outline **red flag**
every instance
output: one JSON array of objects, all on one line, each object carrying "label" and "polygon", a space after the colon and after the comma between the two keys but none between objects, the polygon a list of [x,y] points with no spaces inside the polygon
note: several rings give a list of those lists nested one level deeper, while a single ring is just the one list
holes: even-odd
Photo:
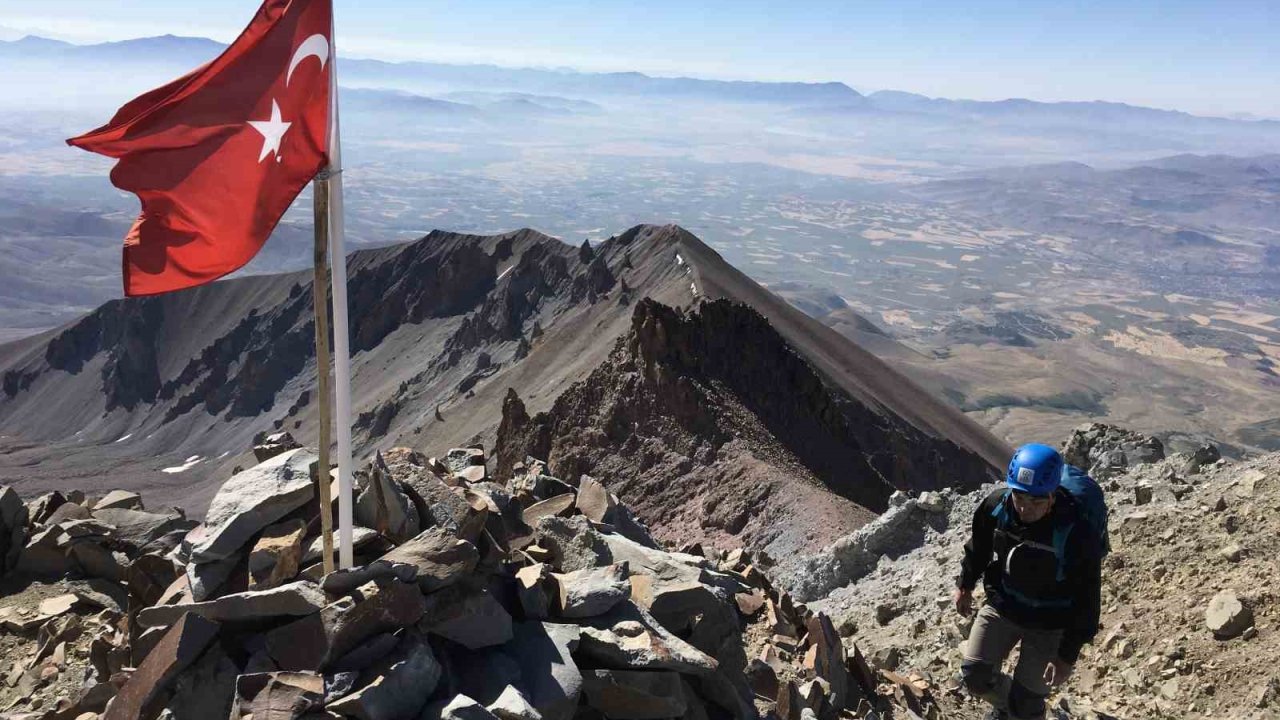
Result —
[{"label": "red flag", "polygon": [[143,209],[126,237],[123,258],[124,290],[128,296],[149,295],[205,284],[238,269],[254,257],[299,192],[327,163],[331,57],[331,0],[266,0],[248,27],[216,60],[123,106],[107,125],[66,142],[74,146],[119,159],[110,175],[114,186],[137,194]]}]

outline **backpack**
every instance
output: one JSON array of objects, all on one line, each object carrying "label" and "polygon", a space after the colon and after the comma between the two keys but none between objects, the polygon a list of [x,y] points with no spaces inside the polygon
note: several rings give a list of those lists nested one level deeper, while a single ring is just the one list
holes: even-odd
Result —
[{"label": "backpack", "polygon": [[[1076,525],[1081,522],[1097,541],[1097,546],[1103,558],[1110,550],[1108,527],[1108,513],[1103,490],[1086,472],[1070,464],[1065,464],[1063,470],[1060,486],[1071,495],[1078,509],[1077,521],[1060,524],[1054,528],[1052,549],[1057,559],[1057,579],[1060,583],[1066,580],[1066,543]],[[1000,527],[1007,527],[1010,513],[1008,506],[1011,492],[1007,491],[992,513]]]}]

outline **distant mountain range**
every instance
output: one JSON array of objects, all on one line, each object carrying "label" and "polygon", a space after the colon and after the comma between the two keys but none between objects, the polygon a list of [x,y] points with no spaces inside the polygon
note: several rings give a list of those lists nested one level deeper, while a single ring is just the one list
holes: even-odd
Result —
[{"label": "distant mountain range", "polygon": [[[1280,129],[1280,121],[1208,117],[1112,102],[1041,102],[1025,99],[990,101],[935,98],[891,89],[865,95],[841,82],[772,82],[711,80],[685,77],[656,77],[637,72],[602,73],[427,62],[390,62],[368,59],[342,58],[339,75],[344,84],[363,87],[382,87],[418,93],[462,86],[507,92],[503,102],[516,105],[521,101],[542,105],[531,93],[575,97],[625,96],[699,99],[723,102],[766,103],[793,106],[803,112],[830,114],[871,112],[1026,122],[1140,125],[1144,123],[1220,123],[1240,126],[1264,125]],[[171,66],[177,72],[214,58],[226,45],[206,38],[165,35],[84,46],[36,36],[0,43],[0,59],[8,61],[128,65]]]}]

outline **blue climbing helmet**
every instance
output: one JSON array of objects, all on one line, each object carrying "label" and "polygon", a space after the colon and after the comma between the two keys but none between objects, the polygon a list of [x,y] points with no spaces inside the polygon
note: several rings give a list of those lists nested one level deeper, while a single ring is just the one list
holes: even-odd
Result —
[{"label": "blue climbing helmet", "polygon": [[1047,496],[1052,494],[1060,484],[1064,465],[1061,455],[1053,448],[1045,444],[1025,444],[1016,451],[1009,465],[1006,480],[1007,486],[1013,490],[1027,493],[1036,496]]}]

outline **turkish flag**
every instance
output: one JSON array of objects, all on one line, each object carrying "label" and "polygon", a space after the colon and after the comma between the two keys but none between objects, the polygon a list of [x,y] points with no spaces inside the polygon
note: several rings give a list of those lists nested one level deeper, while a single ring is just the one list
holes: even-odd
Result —
[{"label": "turkish flag", "polygon": [[142,210],[124,241],[123,273],[126,296],[151,295],[204,284],[237,270],[254,257],[299,192],[328,162],[332,0],[266,0],[244,32],[214,61],[123,106],[107,125],[67,141],[71,145],[119,159],[110,176],[114,186],[137,194]]}]

